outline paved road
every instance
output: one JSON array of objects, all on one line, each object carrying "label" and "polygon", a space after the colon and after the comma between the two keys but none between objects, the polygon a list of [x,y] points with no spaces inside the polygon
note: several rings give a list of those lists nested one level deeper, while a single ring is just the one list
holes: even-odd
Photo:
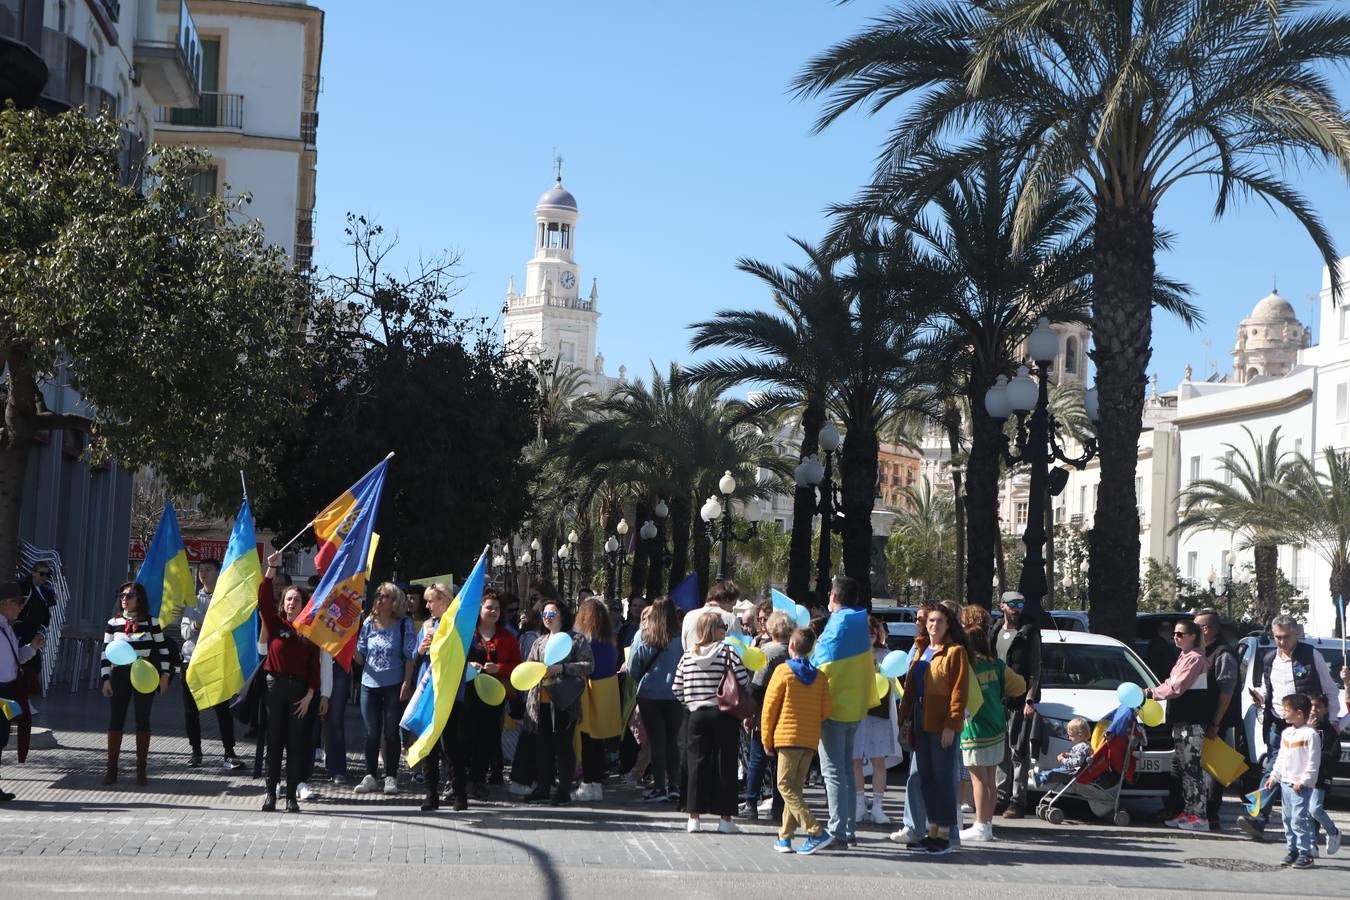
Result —
[{"label": "paved road", "polygon": [[[60,747],[35,753],[21,768],[5,753],[4,784],[20,798],[0,810],[0,896],[30,897],[58,893],[138,894],[151,896],[246,895],[410,898],[475,893],[528,897],[620,897],[641,890],[644,899],[761,896],[854,897],[909,890],[938,891],[949,897],[1009,897],[1186,896],[1186,892],[1333,897],[1350,895],[1350,851],[1307,872],[1280,871],[1275,866],[1283,850],[1277,842],[1258,845],[1233,836],[1182,837],[1165,829],[1074,824],[1054,827],[1034,819],[996,825],[1002,841],[937,859],[917,858],[884,840],[884,829],[871,825],[858,850],[788,858],[771,852],[772,830],[768,824],[749,824],[744,835],[686,834],[681,815],[638,804],[630,792],[612,791],[604,806],[556,810],[519,806],[500,793],[465,813],[420,814],[413,784],[397,797],[363,797],[329,787],[299,815],[259,812],[260,783],[219,770],[184,768],[188,748],[173,719],[180,714],[176,696],[156,705],[169,737],[156,736],[149,787],[99,785],[104,704],[96,694],[85,693],[48,700],[43,715],[59,736]],[[898,820],[899,800],[887,805]],[[1335,813],[1350,828],[1350,815]]]}]

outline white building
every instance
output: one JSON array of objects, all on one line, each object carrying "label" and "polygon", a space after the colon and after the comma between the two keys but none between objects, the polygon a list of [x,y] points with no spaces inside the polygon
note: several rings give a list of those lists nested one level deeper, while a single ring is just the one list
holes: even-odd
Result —
[{"label": "white building", "polygon": [[204,193],[247,194],[251,199],[244,212],[262,224],[269,242],[281,246],[301,271],[311,268],[313,255],[318,123],[317,99],[320,92],[324,12],[308,3],[282,0],[192,0],[188,3],[200,40],[200,100],[186,110],[165,105],[155,110],[155,141],[165,144],[189,144],[207,148],[213,154],[213,167],[201,174],[199,189]]}]

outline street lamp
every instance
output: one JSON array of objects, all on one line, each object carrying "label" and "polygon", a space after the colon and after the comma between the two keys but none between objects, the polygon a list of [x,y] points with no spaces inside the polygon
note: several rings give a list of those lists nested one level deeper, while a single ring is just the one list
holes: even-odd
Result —
[{"label": "street lamp", "polygon": [[[1027,526],[1023,536],[1025,554],[1019,589],[1024,596],[1031,621],[1041,620],[1042,600],[1047,591],[1043,546],[1045,542],[1044,511],[1047,496],[1063,489],[1067,473],[1057,469],[1055,484],[1050,483],[1049,463],[1055,458],[1082,471],[1097,452],[1096,441],[1090,438],[1086,441],[1083,454],[1078,457],[1069,457],[1060,445],[1056,434],[1057,423],[1048,411],[1050,367],[1058,350],[1058,338],[1046,318],[1041,317],[1028,339],[1028,348],[1037,370],[1034,380],[1027,365],[1020,366],[1011,382],[1002,374],[985,395],[985,409],[990,416],[1001,423],[1011,415],[1017,416],[1016,455],[1006,434],[1001,454],[1010,467],[1026,461],[1030,468]],[[1097,390],[1093,388],[1085,394],[1085,408],[1089,419],[1095,423],[1098,410]]]},{"label": "street lamp", "polygon": [[498,553],[493,556],[491,563],[493,581],[501,585],[503,578],[503,573],[506,566],[506,559],[503,554]]},{"label": "street lamp", "polygon": [[725,501],[720,500],[717,495],[710,496],[700,510],[700,516],[705,524],[707,537],[710,542],[720,542],[719,569],[715,580],[722,581],[728,578],[730,542],[747,542],[757,534],[758,521],[751,521],[747,530],[742,535],[736,532],[732,517],[732,496],[736,490],[737,482],[728,469],[718,483],[718,489]]},{"label": "street lamp", "polygon": [[1084,612],[1088,607],[1088,579],[1090,570],[1090,566],[1088,561],[1084,558],[1079,565],[1080,580],[1079,587],[1080,606]]},{"label": "street lamp", "polygon": [[622,599],[622,590],[623,568],[627,553],[623,538],[628,534],[629,527],[625,519],[621,519],[616,528],[617,536],[611,535],[606,541],[604,546],[606,563],[610,571],[612,590],[612,599],[617,600]]},{"label": "street lamp", "polygon": [[669,508],[665,500],[659,498],[652,510],[655,516],[654,524],[656,531],[652,545],[648,574],[647,597],[654,598],[662,595],[663,576],[666,568],[674,560],[667,548],[665,533],[666,520],[669,514]]}]

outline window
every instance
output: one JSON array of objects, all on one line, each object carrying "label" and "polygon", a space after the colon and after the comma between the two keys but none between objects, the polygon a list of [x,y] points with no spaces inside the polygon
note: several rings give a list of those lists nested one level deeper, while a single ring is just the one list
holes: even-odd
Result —
[{"label": "window", "polygon": [[1078,509],[1079,513],[1085,515],[1087,511],[1087,488],[1085,485],[1079,487],[1079,492]]},{"label": "window", "polygon": [[1233,474],[1232,467],[1235,462],[1236,453],[1233,449],[1225,452],[1223,459],[1223,473],[1224,483],[1230,485],[1233,483]]},{"label": "window", "polygon": [[1303,438],[1296,438],[1294,442],[1294,452],[1296,456],[1302,456]]},{"label": "window", "polygon": [[1339,339],[1342,341],[1350,340],[1350,308],[1341,308],[1339,311]]},{"label": "window", "polygon": [[1186,578],[1191,581],[1195,581],[1197,576],[1198,558],[1198,551],[1188,551],[1186,561]]},{"label": "window", "polygon": [[1139,517],[1143,515],[1143,509],[1145,504],[1144,499],[1144,479],[1141,477],[1136,477],[1135,482],[1136,504],[1136,513]]},{"label": "window", "polygon": [[1071,336],[1066,340],[1064,371],[1067,374],[1076,374],[1078,370],[1079,343],[1076,337]]},{"label": "window", "polygon": [[1028,501],[1017,501],[1014,505],[1014,520],[1016,525],[1025,527],[1028,519]]},{"label": "window", "polygon": [[1336,385],[1336,421],[1339,423],[1345,423],[1350,416],[1350,384],[1344,383]]},{"label": "window", "polygon": [[1198,455],[1190,457],[1189,466],[1189,472],[1188,483],[1200,480],[1200,463],[1201,459]]},{"label": "window", "polygon": [[575,363],[575,342],[565,340],[560,342],[560,350],[559,355],[562,362],[570,363]]},{"label": "window", "polygon": [[1220,573],[1222,578],[1225,582],[1231,581],[1233,565],[1232,556],[1230,552],[1225,550],[1221,552],[1220,561]]},{"label": "window", "polygon": [[1299,547],[1293,547],[1291,551],[1291,576],[1290,580],[1296,588],[1301,588],[1301,574],[1302,565],[1301,552]]},{"label": "window", "polygon": [[217,193],[218,185],[218,167],[212,166],[191,177],[191,184],[193,193],[196,197],[204,199]]}]

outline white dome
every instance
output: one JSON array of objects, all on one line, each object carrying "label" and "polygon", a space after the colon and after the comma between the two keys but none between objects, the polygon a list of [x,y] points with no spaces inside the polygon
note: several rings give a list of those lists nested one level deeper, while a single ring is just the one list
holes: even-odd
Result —
[{"label": "white dome", "polygon": [[550,208],[557,208],[577,211],[577,204],[573,195],[562,187],[561,178],[558,178],[554,187],[545,192],[540,198],[535,209]]},{"label": "white dome", "polygon": [[1272,293],[1260,300],[1251,313],[1248,320],[1261,321],[1273,321],[1296,320],[1297,316],[1291,304],[1276,291],[1272,291]]}]

